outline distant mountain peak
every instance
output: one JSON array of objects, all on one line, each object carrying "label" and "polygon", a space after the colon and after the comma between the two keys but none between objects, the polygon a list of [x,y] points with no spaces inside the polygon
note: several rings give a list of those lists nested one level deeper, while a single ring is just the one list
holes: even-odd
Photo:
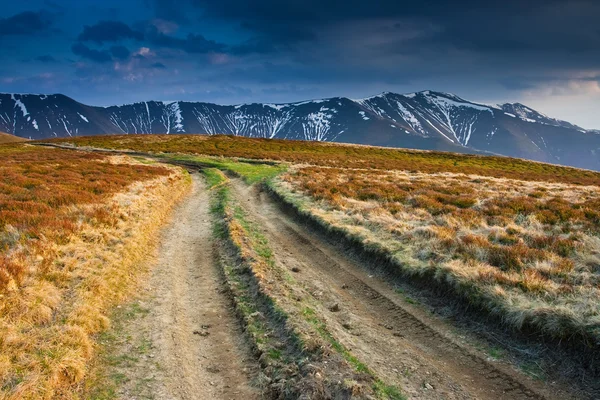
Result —
[{"label": "distant mountain peak", "polygon": [[577,130],[584,133],[586,130],[574,124],[561,120],[550,117],[521,103],[517,102],[515,103],[506,103],[497,105],[507,114],[519,118],[527,122],[534,123],[539,123],[554,126],[558,126]]},{"label": "distant mountain peak", "polygon": [[587,131],[571,123],[549,117],[521,103],[509,103],[490,105],[472,102],[451,93],[430,90],[401,94],[386,91],[360,100],[337,97],[278,104],[256,103],[225,106],[203,102],[173,101],[150,101],[106,107],[95,107],[82,104],[64,95],[0,94],[0,130],[25,138],[41,138],[105,134],[154,133],[172,133],[229,134],[255,137],[331,141],[410,148],[445,150],[459,152],[487,152],[600,170],[600,135],[598,131]]}]

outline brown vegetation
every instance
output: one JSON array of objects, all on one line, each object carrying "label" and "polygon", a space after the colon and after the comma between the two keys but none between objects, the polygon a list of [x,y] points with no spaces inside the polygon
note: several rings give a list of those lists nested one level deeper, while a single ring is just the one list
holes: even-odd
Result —
[{"label": "brown vegetation", "polygon": [[73,143],[79,146],[88,146],[115,149],[127,149],[146,152],[162,152],[200,154],[218,156],[276,160],[294,163],[351,168],[394,170],[403,170],[415,172],[434,173],[447,172],[520,179],[531,181],[545,181],[584,184],[598,184],[600,180],[600,173],[572,168],[505,157],[480,156],[430,151],[424,151],[302,141],[248,138],[219,135],[215,136],[195,135],[124,135],[120,136],[99,136],[79,138],[69,138],[53,140],[54,143]]},{"label": "brown vegetation", "polygon": [[88,363],[95,351],[94,335],[108,326],[107,313],[110,307],[127,295],[135,285],[135,279],[141,268],[139,264],[167,212],[186,187],[181,170],[174,168],[142,165],[129,158],[17,145],[0,146],[0,246],[2,254],[0,264],[0,399],[75,398],[77,389],[88,371]]},{"label": "brown vegetation", "polygon": [[72,142],[77,145],[141,151],[202,154],[206,155],[282,161],[293,164],[291,172],[271,186],[290,197],[291,201],[328,229],[340,233],[388,258],[405,273],[435,280],[439,286],[451,288],[469,301],[485,308],[511,326],[518,328],[529,326],[559,338],[583,337],[600,345],[600,296],[600,173],[596,172],[503,157],[488,157],[436,152],[308,142],[241,138],[228,136],[162,135],[156,136],[126,136],[65,139],[58,142]]},{"label": "brown vegetation", "polygon": [[598,206],[600,199],[600,187],[469,176],[448,173],[435,174],[394,171],[352,170],[317,167],[304,167],[295,169],[283,176],[281,185],[289,192],[304,195],[311,212],[329,223],[361,237],[367,242],[381,244],[417,275],[433,269],[445,276],[478,288],[494,299],[491,307],[504,316],[507,322],[516,327],[521,326],[529,313],[547,314],[571,320],[570,327],[545,325],[548,333],[558,336],[571,335],[573,326],[589,333],[600,321],[598,302],[600,294],[600,252]]},{"label": "brown vegetation", "polygon": [[0,132],[0,144],[12,143],[23,142],[27,140],[7,133],[1,132]]}]

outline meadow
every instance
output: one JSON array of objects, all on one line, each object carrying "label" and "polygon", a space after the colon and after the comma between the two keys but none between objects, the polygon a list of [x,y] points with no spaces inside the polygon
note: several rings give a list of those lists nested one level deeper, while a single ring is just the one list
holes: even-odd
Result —
[{"label": "meadow", "polygon": [[597,185],[600,181],[600,173],[596,172],[505,157],[480,156],[440,152],[389,148],[301,141],[249,138],[220,135],[211,136],[201,135],[119,135],[56,139],[51,142],[56,144],[75,143],[79,146],[86,146],[111,149],[127,149],[140,152],[197,154],[233,158],[243,158],[259,160],[272,160],[298,164],[306,164],[344,168],[399,170],[428,173],[448,172],[519,179],[530,181],[545,181],[567,183]]},{"label": "meadow", "polygon": [[469,301],[501,317],[504,323],[518,329],[531,325],[551,336],[566,339],[578,334],[600,344],[600,310],[597,303],[600,293],[600,242],[599,187],[454,174],[432,174],[397,171],[348,170],[333,168],[303,167],[294,169],[282,177],[278,185],[281,190],[294,196],[315,215],[326,222],[385,250],[397,264],[402,273],[414,276],[424,276],[441,286],[452,288]]},{"label": "meadow", "polygon": [[0,145],[0,289],[0,399],[75,398],[84,378],[89,374],[89,365],[97,349],[94,335],[107,328],[109,308],[130,293],[141,270],[139,264],[168,211],[187,188],[187,179],[180,169],[170,166],[144,165],[129,157],[103,155],[18,144]]},{"label": "meadow", "polygon": [[0,132],[0,144],[9,143],[13,143],[22,142],[26,141],[26,140],[19,137],[2,132]]},{"label": "meadow", "polygon": [[288,166],[287,171],[275,178],[270,177],[268,186],[286,202],[330,231],[340,233],[387,259],[401,275],[414,277],[480,308],[514,329],[531,329],[543,335],[566,341],[576,338],[589,345],[600,346],[600,172],[589,171],[504,157],[488,157],[448,153],[309,142],[239,138],[227,136],[154,135],[79,138],[58,140],[84,146],[152,152],[156,154],[172,153],[210,156],[226,170],[232,158],[276,161]]}]

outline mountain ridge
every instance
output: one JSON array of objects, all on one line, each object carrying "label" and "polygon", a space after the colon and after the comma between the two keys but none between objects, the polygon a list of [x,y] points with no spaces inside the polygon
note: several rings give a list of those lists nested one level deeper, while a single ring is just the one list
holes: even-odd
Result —
[{"label": "mountain ridge", "polygon": [[228,134],[257,137],[326,141],[473,153],[492,153],[584,168],[600,170],[600,136],[596,130],[586,130],[570,122],[550,117],[521,103],[485,104],[469,101],[454,94],[429,90],[402,94],[387,92],[360,99],[342,97],[308,100],[290,103],[248,103],[233,105],[221,105],[205,102],[173,101],[150,101],[103,107],[86,105],[62,94],[30,94],[0,93],[0,129],[21,137],[34,139],[103,134],[168,133]]}]

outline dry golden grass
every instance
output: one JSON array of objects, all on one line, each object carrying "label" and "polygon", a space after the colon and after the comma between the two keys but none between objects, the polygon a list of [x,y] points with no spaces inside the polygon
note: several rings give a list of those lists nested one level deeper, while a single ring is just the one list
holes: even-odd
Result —
[{"label": "dry golden grass", "polygon": [[27,140],[7,133],[1,132],[0,133],[0,144],[10,143],[14,143],[23,142]]},{"label": "dry golden grass", "polygon": [[52,143],[72,143],[78,146],[88,146],[115,149],[128,149],[145,152],[162,152],[196,154],[257,159],[265,159],[343,168],[390,169],[432,173],[441,173],[445,172],[475,174],[484,176],[514,178],[532,181],[536,180],[582,184],[598,184],[600,180],[600,173],[596,172],[505,157],[479,156],[442,152],[387,148],[353,145],[345,145],[321,142],[248,138],[218,135],[214,136],[198,135],[123,135],[119,136],[102,136],[56,139]]},{"label": "dry golden grass", "polygon": [[143,267],[141,261],[155,240],[158,229],[173,205],[186,189],[188,180],[180,169],[140,165],[132,160],[25,146],[0,149],[1,172],[11,179],[3,179],[0,194],[2,222],[1,228],[5,283],[0,292],[0,399],[17,399],[77,398],[78,388],[88,372],[88,365],[95,352],[94,335],[108,326],[107,311],[131,292]]},{"label": "dry golden grass", "polygon": [[595,330],[600,323],[600,216],[600,187],[547,182],[528,181],[447,173],[435,174],[401,171],[353,170],[317,167],[298,167],[283,176],[280,184],[288,191],[300,196],[311,212],[329,223],[361,237],[365,243],[378,243],[391,252],[410,273],[418,275],[437,271],[449,285],[454,279],[458,285],[465,284],[490,298],[489,308],[501,315],[508,324],[518,327],[535,317],[544,325],[545,331],[556,336],[570,336],[577,329],[600,336]]},{"label": "dry golden grass", "polygon": [[295,165],[290,173],[272,187],[307,211],[307,215],[323,225],[391,258],[405,273],[435,279],[439,285],[454,288],[470,301],[477,303],[498,316],[513,327],[533,326],[555,337],[569,338],[576,334],[592,340],[600,347],[600,217],[600,172],[590,171],[503,157],[487,157],[437,152],[309,142],[240,138],[228,136],[171,135],[131,136],[123,136],[64,139],[58,142],[72,142],[76,145],[155,152],[185,153],[282,161]]}]

